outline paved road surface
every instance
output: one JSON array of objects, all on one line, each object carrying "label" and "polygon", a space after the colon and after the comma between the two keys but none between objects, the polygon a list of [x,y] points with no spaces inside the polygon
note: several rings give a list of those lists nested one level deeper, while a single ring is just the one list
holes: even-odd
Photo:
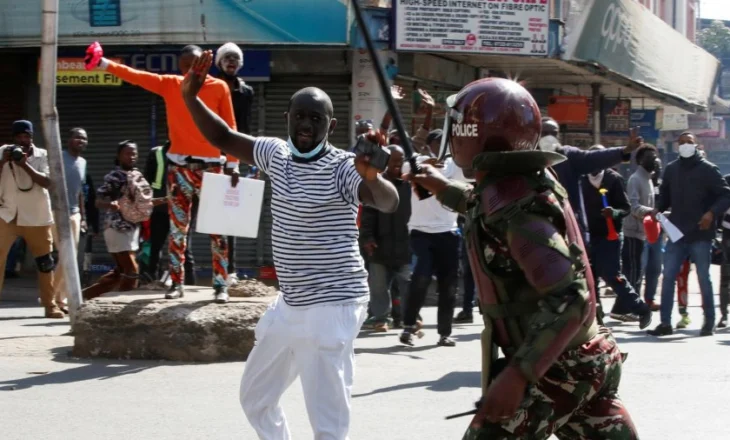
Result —
[{"label": "paved road surface", "polygon": [[[195,365],[160,362],[85,360],[69,358],[67,353],[73,341],[62,334],[68,330],[67,323],[39,319],[41,309],[30,304],[4,303],[0,305],[0,438],[6,440],[191,439],[256,439],[238,404],[238,386],[244,363],[199,364]],[[435,347],[435,309],[424,311],[428,333],[415,348],[400,347],[394,333],[361,337],[357,342],[357,374],[354,389],[352,439],[425,440],[460,440],[468,419],[445,421],[443,416],[469,409],[479,392],[479,324],[458,326],[454,335],[459,344],[454,348]],[[634,325],[610,323],[624,350],[630,353],[621,390],[644,439],[720,440],[730,438],[726,416],[730,386],[730,332],[722,331],[712,338],[697,338],[702,311],[694,306],[690,312],[695,319],[692,328],[657,343]],[[312,439],[299,383],[295,383],[283,398],[294,439]],[[700,305],[699,295],[692,294],[690,304]],[[693,274],[690,284],[697,288]]]}]

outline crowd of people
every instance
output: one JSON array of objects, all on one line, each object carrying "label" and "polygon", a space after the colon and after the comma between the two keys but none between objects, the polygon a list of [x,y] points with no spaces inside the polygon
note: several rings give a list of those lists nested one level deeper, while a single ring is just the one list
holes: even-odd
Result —
[{"label": "crowd of people", "polygon": [[[386,167],[371,161],[373,150],[344,151],[327,142],[338,124],[327,92],[309,86],[292,95],[286,115],[288,140],[248,135],[253,90],[236,76],[244,54],[230,42],[213,54],[187,45],[180,56],[180,75],[160,75],[138,71],[104,58],[99,44],[90,46],[86,62],[161,96],[166,102],[170,142],[151,151],[144,170],[137,169],[138,149],[133,139],[119,142],[114,161],[99,188],[92,186],[82,154],[90,139],[84,128],[71,129],[63,155],[73,237],[77,244],[82,231],[100,231],[116,267],[82,292],[87,300],[111,291],[135,289],[143,271],[149,280],[160,280],[159,264],[164,238],[168,238],[169,282],[168,299],[180,299],[194,276],[189,248],[195,208],[204,172],[227,173],[235,187],[240,177],[239,160],[266,174],[272,185],[272,243],[280,293],[256,326],[256,345],[248,358],[241,384],[241,406],[260,438],[290,438],[279,397],[299,374],[311,420],[317,438],[345,438],[348,431],[354,358],[353,345],[361,327],[378,332],[400,329],[399,342],[409,346],[423,336],[421,310],[435,277],[438,298],[437,345],[451,347],[453,323],[472,323],[477,308],[505,355],[517,360],[486,377],[494,382],[484,394],[479,430],[535,432],[556,427],[557,421],[532,427],[529,417],[510,425],[529,381],[538,385],[529,405],[554,406],[554,392],[540,387],[552,364],[570,373],[589,356],[593,373],[583,378],[586,392],[615,373],[623,358],[609,332],[602,324],[605,315],[594,292],[594,276],[617,295],[608,317],[647,328],[658,310],[661,323],[648,334],[662,336],[673,334],[673,298],[677,290],[681,319],[676,327],[687,327],[687,281],[690,265],[694,264],[703,300],[704,323],[699,334],[708,336],[727,324],[730,295],[730,176],[723,177],[716,166],[707,161],[693,133],[685,132],[677,139],[679,158],[663,168],[657,149],[632,132],[625,147],[581,149],[560,144],[560,124],[541,115],[530,93],[512,81],[492,79],[471,83],[458,96],[450,112],[477,123],[447,132],[431,128],[435,100],[424,90],[418,90],[426,119],[411,139],[401,139],[387,113],[377,128],[372,121],[357,122],[357,139],[384,147],[390,156]],[[65,316],[65,279],[52,250],[57,237],[49,193],[51,182],[46,151],[33,145],[33,125],[22,119],[12,125],[13,143],[0,147],[0,265],[21,236],[38,267],[40,299],[49,319]],[[225,303],[233,276],[232,239],[212,234],[214,302]],[[635,433],[630,417],[618,398],[616,384],[598,391],[617,411],[611,423]],[[720,319],[716,321],[710,263],[721,262]],[[581,429],[597,429],[591,415],[578,411],[588,400],[579,400],[569,417]],[[631,160],[637,165],[628,182],[613,168]],[[412,144],[421,173],[412,174],[404,142]],[[139,267],[140,232],[148,237],[144,269]],[[462,310],[455,314],[458,279],[464,280]],[[683,237],[668,237],[658,224],[677,227]],[[134,212],[135,197],[150,205],[149,213]],[[431,191],[432,197],[419,197],[416,184]],[[220,79],[207,75],[213,64],[220,70]],[[531,112],[530,117],[515,118],[516,108]],[[404,98],[400,88],[390,90],[395,100]],[[97,210],[104,212],[102,229],[97,226]],[[656,297],[661,272],[663,277],[659,303]]]}]

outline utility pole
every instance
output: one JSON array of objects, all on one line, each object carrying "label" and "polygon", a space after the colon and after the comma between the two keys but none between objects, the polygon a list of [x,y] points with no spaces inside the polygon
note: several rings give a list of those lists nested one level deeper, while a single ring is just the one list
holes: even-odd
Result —
[{"label": "utility pole", "polygon": [[58,0],[42,0],[42,23],[40,105],[42,120],[42,126],[49,158],[51,185],[51,194],[54,217],[60,243],[56,244],[59,255],[65,256],[60,260],[64,271],[69,301],[69,310],[72,327],[75,321],[76,313],[82,302],[80,282],[76,254],[77,250],[72,235],[69,211],[69,206],[61,145],[58,115],[56,107],[57,48],[58,44]]}]

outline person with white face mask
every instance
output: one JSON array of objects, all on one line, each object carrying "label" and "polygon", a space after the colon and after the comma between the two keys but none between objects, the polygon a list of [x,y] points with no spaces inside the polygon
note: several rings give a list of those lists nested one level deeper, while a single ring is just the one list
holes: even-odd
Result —
[{"label": "person with white face mask", "polygon": [[712,241],[715,236],[717,222],[730,206],[730,188],[717,167],[703,158],[699,153],[695,135],[686,131],[678,139],[679,158],[667,165],[660,189],[656,207],[658,212],[664,212],[670,210],[669,219],[682,233],[683,237],[676,242],[668,241],[665,248],[663,280],[661,295],[661,324],[655,329],[648,332],[652,336],[672,335],[672,313],[676,278],[684,261],[689,257],[694,262],[702,296],[705,319],[699,336],[711,336],[714,332],[715,318],[713,288],[710,273]]}]

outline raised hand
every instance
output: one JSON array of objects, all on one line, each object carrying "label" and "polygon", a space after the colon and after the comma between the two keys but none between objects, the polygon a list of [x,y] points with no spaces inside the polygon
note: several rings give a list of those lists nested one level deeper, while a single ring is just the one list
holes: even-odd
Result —
[{"label": "raised hand", "polygon": [[435,101],[433,97],[425,90],[419,88],[418,91],[421,97],[421,104],[422,106],[433,107],[435,106]]},{"label": "raised hand", "polygon": [[197,96],[205,81],[213,62],[213,56],[212,51],[208,50],[203,52],[203,54],[195,59],[182,84],[182,92],[184,96],[189,98]]},{"label": "raised hand", "polygon": [[392,85],[394,86],[391,86],[391,94],[395,100],[400,100],[404,98],[405,94],[402,87],[396,85]]}]

